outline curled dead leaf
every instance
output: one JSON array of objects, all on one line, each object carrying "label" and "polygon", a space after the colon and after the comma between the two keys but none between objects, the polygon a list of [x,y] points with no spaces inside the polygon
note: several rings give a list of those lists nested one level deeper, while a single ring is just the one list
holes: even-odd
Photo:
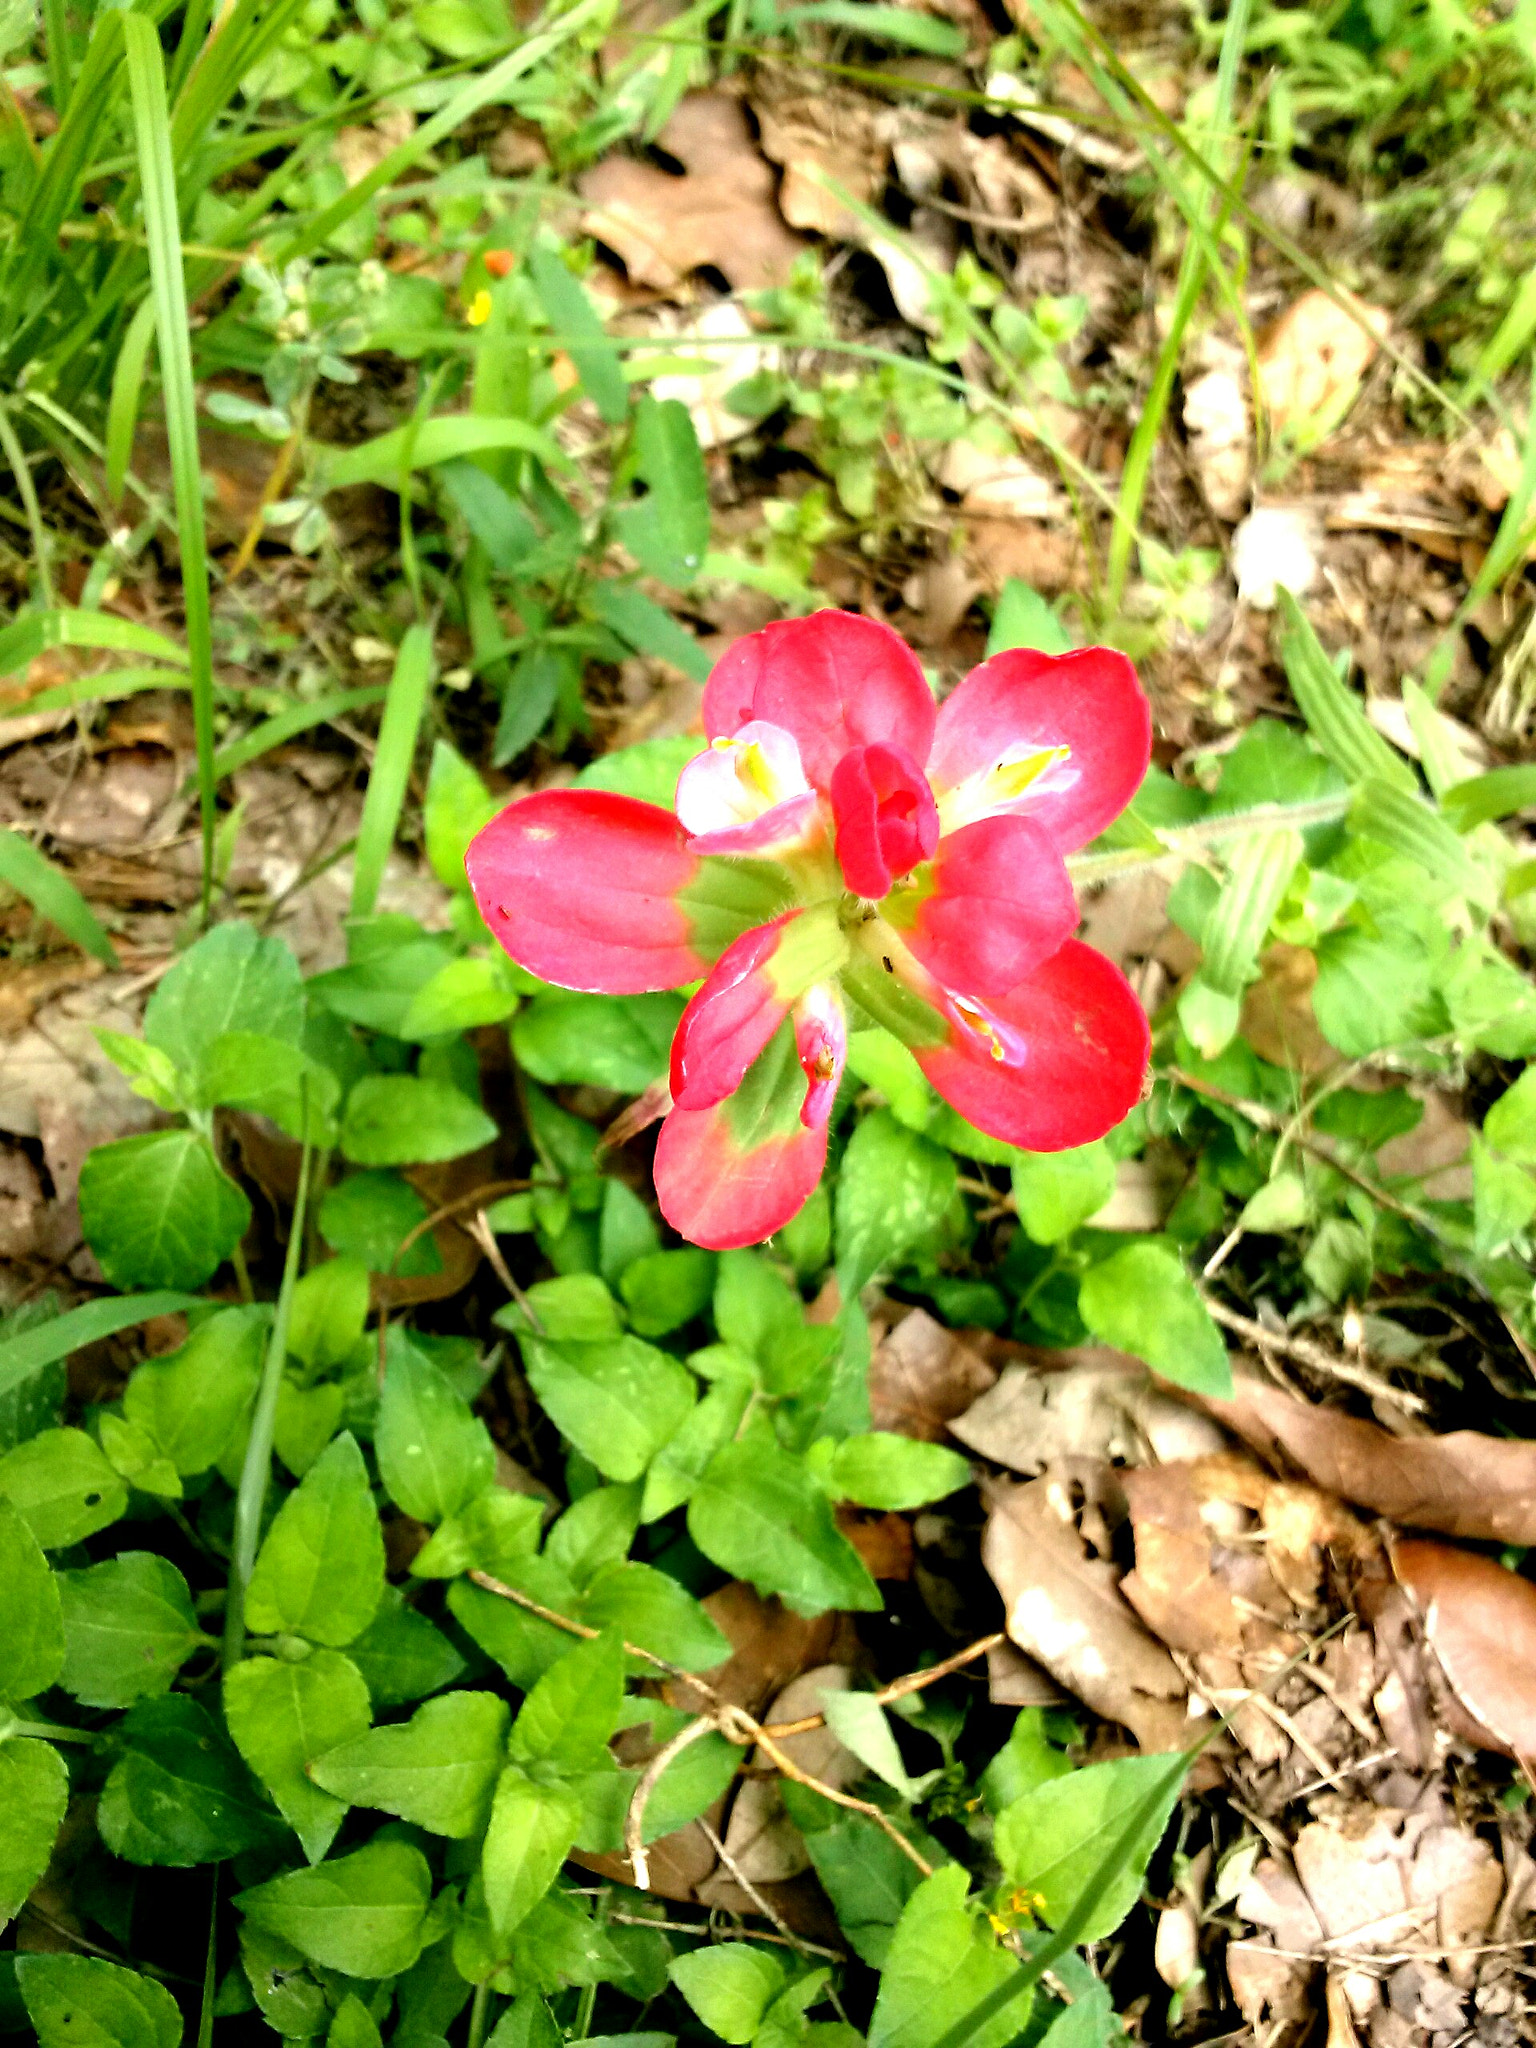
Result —
[{"label": "curled dead leaf", "polygon": [[922,1309],[912,1309],[874,1349],[869,1376],[872,1427],[931,1442],[943,1441],[950,1423],[996,1383],[996,1371],[973,1349]]},{"label": "curled dead leaf", "polygon": [[1499,1439],[1466,1429],[1425,1437],[1399,1437],[1339,1409],[1310,1404],[1247,1375],[1239,1376],[1232,1399],[1206,1401],[1207,1410],[1266,1456],[1284,1456],[1327,1492],[1372,1509],[1395,1522],[1467,1539],[1536,1544],[1536,1443]]},{"label": "curled dead leaf", "polygon": [[1427,1641],[1457,1699],[1498,1747],[1521,1758],[1536,1758],[1536,1584],[1480,1554],[1421,1539],[1400,1539],[1391,1545],[1392,1566],[1418,1611]]}]

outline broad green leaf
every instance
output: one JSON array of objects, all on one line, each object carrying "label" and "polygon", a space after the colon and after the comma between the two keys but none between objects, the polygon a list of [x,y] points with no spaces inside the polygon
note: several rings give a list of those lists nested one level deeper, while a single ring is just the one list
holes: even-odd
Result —
[{"label": "broad green leaf", "polygon": [[16,1979],[40,2048],[178,2048],[184,2031],[180,2010],[168,1989],[137,1972],[94,1957],[61,1953],[24,1955],[17,1958]]},{"label": "broad green leaf", "polygon": [[596,1486],[571,1504],[552,1525],[544,1549],[545,1557],[567,1572],[576,1586],[584,1591],[597,1573],[628,1558],[638,1528],[642,1488],[634,1484],[626,1486]]},{"label": "broad green leaf", "polygon": [[46,1870],[70,1795],[68,1771],[56,1749],[40,1740],[13,1736],[0,1743],[0,1812],[5,1816],[0,1831],[0,1930],[14,1918]]},{"label": "broad green leaf", "polygon": [[1442,982],[1442,995],[1457,1035],[1464,1041],[1504,1059],[1528,1059],[1536,1055],[1536,987],[1530,978],[1490,945],[1476,942],[1461,946]]},{"label": "broad green leaf", "polygon": [[1371,726],[1356,696],[1347,686],[1319,642],[1304,612],[1288,590],[1278,591],[1278,610],[1284,627],[1279,648],[1292,691],[1309,729],[1326,756],[1354,783],[1376,777],[1410,792],[1417,786],[1412,769]]},{"label": "broad green leaf", "polygon": [[1483,1133],[1488,1143],[1508,1158],[1524,1165],[1536,1165],[1536,1068],[1527,1068],[1514,1083],[1489,1109],[1484,1120]]},{"label": "broad green leaf", "polygon": [[478,957],[464,957],[445,964],[414,993],[397,1030],[401,1037],[418,1043],[504,1021],[518,1009],[519,997],[508,985],[499,963]]},{"label": "broad green leaf", "polygon": [[442,1258],[432,1233],[421,1234],[403,1254],[400,1248],[410,1233],[429,1218],[428,1205],[414,1188],[396,1174],[385,1172],[353,1172],[329,1188],[319,1207],[318,1220],[321,1235],[334,1251],[360,1259],[373,1272],[410,1278],[442,1271]]},{"label": "broad green leaf", "polygon": [[1377,939],[1355,928],[1325,934],[1317,946],[1318,974],[1312,992],[1313,1015],[1328,1042],[1349,1058],[1360,1058],[1387,1047],[1404,1045],[1436,1027],[1428,961],[1421,947],[1399,936]]},{"label": "broad green leaf", "polygon": [[294,1286],[287,1336],[287,1351],[316,1373],[344,1364],[362,1336],[369,1307],[368,1271],[361,1261],[343,1255],[313,1267]]},{"label": "broad green leaf", "polygon": [[167,1499],[180,1499],[183,1489],[174,1465],[147,1430],[106,1410],[96,1419],[101,1447],[115,1472],[132,1488]]},{"label": "broad green leaf", "polygon": [[677,398],[659,400],[648,394],[638,400],[634,426],[634,451],[638,477],[648,488],[640,504],[622,509],[617,521],[621,539],[648,573],[677,590],[689,589],[699,576],[710,539],[711,519],[707,479],[698,439],[687,407]]},{"label": "broad green leaf", "polygon": [[916,1780],[908,1773],[885,1711],[872,1693],[852,1691],[839,1692],[827,1687],[821,1696],[828,1729],[870,1770],[909,1803],[919,1799],[938,1774],[934,1772]]},{"label": "broad green leaf", "polygon": [[714,1301],[715,1324],[721,1341],[761,1359],[775,1339],[803,1325],[803,1306],[797,1289],[762,1253],[751,1250],[731,1250],[719,1256]]},{"label": "broad green leaf", "polygon": [[[799,1828],[821,1884],[831,1900],[841,1928],[860,1959],[878,1969],[884,1963],[896,1925],[908,1900],[921,1882],[921,1873],[885,1832],[867,1817],[836,1807],[820,1795],[788,1783],[781,1790],[791,1818]],[[934,1847],[930,1844],[924,1852],[934,1857]]]},{"label": "broad green leaf", "polygon": [[481,1865],[486,1905],[493,1926],[502,1937],[512,1932],[544,1897],[575,1842],[582,1823],[582,1804],[575,1792],[565,1786],[537,1783],[515,1765],[507,1766],[498,1783],[482,1853]]},{"label": "broad green leaf", "polygon": [[435,1524],[460,1511],[490,1486],[495,1478],[495,1450],[487,1430],[440,1371],[397,1327],[387,1332],[385,1380],[375,1427],[375,1448],[380,1474],[392,1501],[417,1520]]},{"label": "broad green leaf", "polygon": [[908,1047],[886,1029],[877,1027],[851,1033],[848,1042],[848,1068],[861,1080],[884,1096],[896,1119],[919,1133],[927,1129],[936,1103],[935,1094]]},{"label": "broad green leaf", "polygon": [[167,1559],[150,1552],[130,1551],[98,1564],[57,1575],[66,1650],[58,1683],[86,1706],[124,1709],[140,1698],[166,1693],[192,1651],[207,1640],[199,1626],[184,1576]]},{"label": "broad green leaf", "polygon": [[[869,2048],[930,2048],[980,2001],[1021,1969],[1017,1959],[1001,1947],[983,1918],[967,1908],[969,1874],[959,1864],[949,1864],[922,1882],[907,1902],[891,1938],[868,2033]],[[973,2035],[970,2048],[1003,2048],[1028,2022],[1030,1998],[1024,1993]]]},{"label": "broad green leaf", "polygon": [[[628,415],[629,395],[621,358],[584,288],[557,254],[540,244],[528,251],[527,270],[559,345],[576,365],[583,387],[608,425],[621,425]],[[708,533],[706,496],[706,540]]]},{"label": "broad green leaf", "polygon": [[1536,763],[1523,763],[1496,768],[1458,783],[1443,793],[1442,807],[1451,824],[1459,831],[1467,833],[1483,823],[1497,820],[1536,805]]},{"label": "broad green leaf", "polygon": [[520,1065],[536,1079],[548,1085],[587,1084],[636,1095],[667,1073],[672,1038],[683,1009],[680,999],[667,993],[620,997],[559,991],[533,998],[519,1013],[512,1026],[512,1046]]},{"label": "broad green leaf", "polygon": [[395,1975],[411,1966],[421,1949],[432,1886],[431,1872],[420,1851],[404,1841],[378,1840],[349,1855],[327,1861],[311,1869],[294,1871],[236,1895],[234,1903],[256,1927],[283,1940],[315,1963],[351,1977],[374,1979]]},{"label": "broad green leaf", "polygon": [[[514,1603],[462,1578],[451,1583],[446,1598],[449,1612],[474,1642],[502,1668],[515,1685],[527,1691],[570,1648],[571,1635]],[[566,1575],[546,1559],[531,1556],[503,1574],[503,1582],[552,1611],[574,1617],[581,1601]]]},{"label": "broad green leaf", "polygon": [[476,1104],[447,1082],[400,1074],[368,1076],[356,1083],[349,1094],[342,1125],[341,1150],[346,1159],[364,1166],[389,1166],[454,1159],[492,1142],[498,1133],[495,1123]]},{"label": "broad green leaf", "polygon": [[204,1053],[226,1032],[254,1032],[298,1046],[303,1030],[303,981],[297,960],[282,940],[260,934],[253,924],[238,920],[216,926],[196,942],[160,981],[145,1010],[144,1034],[147,1041],[167,1054],[181,1073],[196,1078]]},{"label": "broad green leaf", "polygon": [[68,939],[109,968],[118,967],[117,955],[107,934],[77,887],[17,830],[0,830],[0,882],[24,897],[38,914],[56,926]]},{"label": "broad green leaf", "polygon": [[347,1656],[365,1678],[375,1710],[405,1704],[452,1684],[465,1670],[464,1661],[446,1635],[408,1605],[396,1587],[386,1584],[378,1609],[368,1627],[348,1645]]},{"label": "broad green leaf", "polygon": [[0,1701],[26,1701],[53,1684],[63,1666],[65,1648],[58,1585],[39,1544],[20,1514],[6,1500],[0,1500]]},{"label": "broad green leaf", "polygon": [[706,682],[712,665],[710,657],[695,638],[668,612],[633,585],[599,579],[589,587],[586,599],[596,617],[632,649],[665,660],[697,682]]},{"label": "broad green leaf", "polygon": [[1194,1391],[1221,1397],[1231,1393],[1231,1374],[1225,1344],[1177,1255],[1168,1246],[1150,1238],[1132,1241],[1084,1274],[1079,1291],[1079,1312],[1091,1331],[1102,1341],[1138,1356],[1169,1380]]},{"label": "broad green leaf", "polygon": [[743,1360],[719,1375],[652,1462],[646,1475],[641,1511],[642,1523],[657,1520],[688,1500],[715,1453],[736,1435],[754,1390],[755,1377],[747,1361]]},{"label": "broad green leaf", "polygon": [[346,1796],[334,1797],[308,1769],[316,1759],[365,1733],[371,1716],[368,1689],[357,1667],[339,1651],[320,1649],[299,1662],[251,1656],[226,1673],[223,1688],[224,1719],[244,1760],[268,1790],[297,1836],[311,1865],[325,1856],[345,1816]]},{"label": "broad green leaf", "polygon": [[274,1848],[287,1838],[227,1736],[208,1712],[187,1696],[171,1695],[135,1704],[114,1732],[126,1745],[102,1789],[97,1816],[101,1836],[113,1853],[134,1864],[185,1867],[224,1860],[256,1847]]},{"label": "broad green leaf", "polygon": [[144,1361],[134,1369],[124,1393],[124,1410],[129,1421],[148,1432],[183,1477],[194,1477],[215,1465],[241,1430],[256,1393],[270,1312],[263,1307],[223,1308],[199,1323],[176,1351]]},{"label": "broad green leaf", "polygon": [[624,1693],[624,1656],[622,1642],[616,1631],[608,1630],[591,1640],[580,1642],[559,1658],[528,1693],[512,1729],[508,1751],[514,1763],[552,1766],[568,1773],[589,1769],[601,1759],[618,1724]]},{"label": "broad green leaf", "polygon": [[295,1633],[331,1647],[343,1647],[363,1631],[378,1607],[384,1580],[383,1539],[361,1452],[349,1432],[334,1440],[278,1511],[263,1542],[246,1594],[246,1625],[254,1634]]},{"label": "broad green leaf", "polygon": [[830,1454],[818,1472],[834,1499],[846,1499],[864,1507],[898,1511],[911,1510],[945,1498],[971,1483],[971,1467],[966,1458],[940,1445],[922,1442],[892,1432],[872,1432],[846,1438],[835,1444],[822,1440]]},{"label": "broad green leaf", "polygon": [[664,1335],[687,1324],[705,1311],[712,1299],[715,1271],[715,1254],[692,1247],[654,1252],[630,1262],[618,1285],[636,1333],[647,1337]]},{"label": "broad green leaf", "polygon": [[1055,656],[1070,651],[1075,644],[1048,601],[1019,578],[1009,577],[1004,582],[994,607],[986,650],[987,657],[1024,647]]},{"label": "broad green leaf", "polygon": [[239,1242],[252,1219],[247,1197],[220,1168],[207,1141],[195,1132],[172,1128],[98,1145],[87,1154],[80,1174],[79,1197],[82,1231],[109,1281],[122,1288],[195,1288],[208,1279]]},{"label": "broad green leaf", "polygon": [[520,1333],[527,1329],[556,1342],[594,1343],[619,1338],[625,1325],[618,1303],[603,1281],[589,1272],[575,1272],[536,1282],[525,1291],[524,1302],[498,1312],[498,1321]]},{"label": "broad green leaf", "polygon": [[305,1387],[290,1374],[285,1374],[279,1390],[274,1427],[274,1447],[280,1460],[296,1478],[307,1473],[340,1427],[348,1393],[339,1381],[329,1380]]},{"label": "broad green leaf", "polygon": [[1028,1237],[1037,1244],[1054,1244],[1065,1238],[1106,1204],[1115,1190],[1116,1164],[1102,1139],[1056,1153],[1020,1153],[1011,1168],[1012,1191],[1020,1223]]},{"label": "broad green leaf", "polygon": [[654,1455],[679,1427],[695,1402],[694,1380],[678,1360],[629,1334],[607,1343],[553,1343],[527,1335],[520,1339],[528,1377],[543,1407],[564,1435],[609,1479],[623,1483],[639,1478]]},{"label": "broad green leaf", "polygon": [[10,1501],[45,1550],[69,1547],[115,1522],[127,1508],[127,1487],[95,1441],[82,1430],[68,1428],[45,1430],[0,1458],[0,1497]]},{"label": "broad green leaf", "polygon": [[447,934],[428,935],[408,919],[401,929],[379,918],[368,920],[369,925],[384,928],[376,932],[377,946],[361,946],[357,919],[351,921],[349,964],[314,978],[309,985],[309,995],[335,1018],[398,1037],[417,994],[461,955]]},{"label": "broad green leaf", "polygon": [[327,2036],[327,2048],[382,2048],[382,2039],[378,2025],[356,1992],[349,1992],[338,2008]]},{"label": "broad green leaf", "polygon": [[423,829],[427,856],[434,873],[447,889],[464,892],[468,887],[464,864],[467,845],[502,805],[490,793],[476,770],[446,740],[438,739],[434,744],[423,810]]},{"label": "broad green leaf", "polygon": [[1525,1167],[1497,1155],[1474,1134],[1471,1147],[1476,1251],[1483,1257],[1491,1256],[1525,1228],[1536,1214],[1536,1180]]},{"label": "broad green leaf", "polygon": [[537,1551],[546,1505],[541,1498],[511,1492],[499,1486],[490,1486],[458,1512],[447,1517],[411,1561],[411,1575],[421,1578],[452,1578],[471,1570],[482,1570],[499,1577],[516,1561]]},{"label": "broad green leaf", "polygon": [[341,1098],[341,1085],[335,1073],[299,1048],[273,1036],[250,1030],[234,1030],[222,1034],[203,1050],[195,1094],[197,1107],[229,1106],[266,1116],[291,1138],[319,1143],[332,1143],[336,1130],[334,1114]]},{"label": "broad green leaf", "polygon": [[[1169,1758],[1160,1755],[1122,1758],[1078,1768],[1028,1791],[999,1814],[994,1831],[995,1850],[1009,1881],[1030,1896],[1038,1912],[1051,1926],[1059,1926],[1099,1867],[1132,1812],[1169,1773]],[[1149,1813],[1136,1843],[1079,1937],[1084,1943],[1104,1939],[1118,1927],[1139,1895],[1147,1864],[1160,1839],[1180,1792],[1176,1777],[1154,1812]]]},{"label": "broad green leaf", "polygon": [[785,1986],[785,1970],[775,1957],[738,1941],[714,1947],[701,1947],[676,1958],[670,1966],[670,1977],[704,2026],[725,2041],[742,2048],[754,2037],[769,2006]]},{"label": "broad green leaf", "polygon": [[453,1838],[468,1838],[483,1830],[497,1779],[503,1765],[509,1714],[504,1702],[491,1693],[457,1690],[423,1704],[406,1724],[376,1728],[337,1745],[313,1763],[311,1774],[316,1784],[352,1805],[380,1808],[416,1826]]},{"label": "broad green leaf", "polygon": [[697,1485],[688,1506],[688,1532],[701,1551],[733,1576],[749,1580],[763,1595],[778,1594],[797,1612],[812,1615],[834,1607],[876,1612],[882,1604],[877,1589],[854,1548],[836,1528],[829,1500],[802,1464],[766,1434],[753,1434],[718,1451]]},{"label": "broad green leaf", "polygon": [[852,1299],[877,1272],[891,1269],[913,1245],[941,1222],[955,1195],[957,1174],[952,1156],[882,1110],[862,1119],[845,1151],[837,1188],[837,1254],[839,1279],[845,1299]]},{"label": "broad green leaf", "polygon": [[[162,1109],[174,1110],[182,1105],[183,1084],[169,1055],[141,1039],[97,1026],[94,1031],[100,1048],[129,1081],[132,1092]],[[196,1091],[188,1085],[185,1091],[189,1096]]]},{"label": "broad green leaf", "polygon": [[324,1990],[298,1948],[244,1919],[237,1926],[242,1970],[262,2015],[272,2030],[290,2039],[309,2040],[325,2032],[332,2010]]}]

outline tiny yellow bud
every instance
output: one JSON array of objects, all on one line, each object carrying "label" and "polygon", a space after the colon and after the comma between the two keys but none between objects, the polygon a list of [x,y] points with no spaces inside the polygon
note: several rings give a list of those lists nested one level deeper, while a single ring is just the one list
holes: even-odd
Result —
[{"label": "tiny yellow bud", "polygon": [[479,327],[489,319],[492,309],[492,300],[489,291],[483,288],[475,293],[466,314],[467,323],[473,327]]}]

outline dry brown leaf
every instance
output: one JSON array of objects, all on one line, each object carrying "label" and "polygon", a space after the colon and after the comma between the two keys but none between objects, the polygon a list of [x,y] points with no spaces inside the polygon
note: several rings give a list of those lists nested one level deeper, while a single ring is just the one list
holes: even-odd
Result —
[{"label": "dry brown leaf", "polygon": [[912,1309],[875,1348],[868,1373],[872,1428],[932,1442],[943,1441],[952,1420],[964,1412],[996,1382],[996,1372],[978,1353],[922,1309]]},{"label": "dry brown leaf", "polygon": [[1205,1401],[1207,1410],[1268,1457],[1285,1456],[1325,1491],[1374,1510],[1396,1522],[1466,1539],[1536,1544],[1536,1443],[1500,1439],[1464,1429],[1432,1437],[1399,1437],[1340,1410],[1304,1402],[1250,1375],[1239,1375],[1232,1399]]},{"label": "dry brown leaf", "polygon": [[1060,523],[1070,507],[1059,485],[1016,453],[995,453],[963,438],[947,443],[935,469],[936,481],[961,497],[961,512],[968,514]]},{"label": "dry brown leaf", "polygon": [[1394,1568],[1420,1615],[1426,1638],[1460,1703],[1502,1750],[1526,1758],[1536,1758],[1536,1585],[1482,1555],[1420,1539],[1395,1541],[1391,1551]]},{"label": "dry brown leaf", "polygon": [[983,1561],[1002,1595],[1008,1634],[1014,1642],[1096,1712],[1127,1727],[1145,1752],[1164,1751],[1185,1740],[1184,1683],[1168,1652],[1145,1630],[1119,1591],[1119,1571],[1105,1559],[1093,1557],[1069,1515],[1063,1488],[1053,1479],[996,1489],[982,1547]]},{"label": "dry brown leaf", "polygon": [[1199,1920],[1194,1908],[1187,1900],[1180,1900],[1160,1910],[1157,1921],[1154,1942],[1154,1966],[1159,1977],[1169,1988],[1176,1991],[1193,1976],[1199,1965]]},{"label": "dry brown leaf", "polygon": [[1311,950],[1278,942],[1264,950],[1259,978],[1245,991],[1241,1015],[1242,1034],[1260,1056],[1278,1065],[1310,1075],[1325,1074],[1341,1064],[1341,1056],[1324,1038],[1313,1012],[1312,993],[1318,970],[1316,955]]},{"label": "dry brown leaf", "polygon": [[624,263],[633,283],[673,292],[689,273],[707,267],[719,270],[735,290],[763,289],[782,283],[803,244],[782,222],[773,198],[774,175],[755,146],[740,101],[722,92],[687,94],[657,139],[661,147],[685,165],[680,177],[632,158],[610,155],[577,180],[586,208],[582,228],[612,248]]},{"label": "dry brown leaf", "polygon": [[0,960],[0,1036],[10,1036],[28,1026],[38,1008],[60,992],[99,977],[104,970],[101,962],[80,953],[53,954],[42,960],[24,963],[11,959]]},{"label": "dry brown leaf", "polygon": [[344,126],[337,132],[332,145],[332,156],[342,171],[348,188],[358,183],[381,163],[398,147],[409,141],[415,130],[417,117],[408,109],[396,106],[383,108],[373,122],[365,126]]},{"label": "dry brown leaf", "polygon": [[966,558],[986,589],[995,595],[1009,578],[1019,578],[1047,596],[1084,584],[1088,570],[1079,534],[1027,520],[987,516],[968,517],[966,524]]},{"label": "dry brown leaf", "polygon": [[837,1527],[853,1546],[872,1577],[878,1581],[906,1581],[912,1578],[914,1565],[914,1545],[911,1523],[899,1513],[862,1510],[847,1503],[840,1503],[836,1511]]},{"label": "dry brown leaf", "polygon": [[1018,1471],[1035,1475],[1069,1457],[1138,1464],[1197,1458],[1221,1450],[1227,1442],[1219,1428],[1188,1404],[1154,1387],[1143,1365],[1124,1354],[1101,1346],[1037,1354],[1050,1365],[1009,1364],[997,1384],[951,1424],[951,1433],[977,1454]]},{"label": "dry brown leaf", "polygon": [[1199,372],[1185,379],[1183,408],[1190,458],[1210,508],[1223,519],[1236,521],[1246,508],[1252,479],[1253,436],[1246,356],[1241,348],[1216,336],[1208,336],[1191,368]]},{"label": "dry brown leaf", "polygon": [[1354,301],[1356,312],[1364,317],[1364,327],[1336,302],[1336,296],[1315,288],[1298,298],[1264,335],[1257,352],[1262,396],[1273,429],[1280,431],[1331,413],[1346,403],[1370,366],[1391,323],[1387,310]]},{"label": "dry brown leaf", "polygon": [[874,205],[884,184],[888,149],[879,108],[872,99],[818,80],[810,91],[791,75],[780,82],[771,68],[761,72],[752,100],[764,154],[783,168],[778,204],[784,219],[791,227],[837,239],[863,240],[863,225],[828,186],[834,184],[863,205]]}]

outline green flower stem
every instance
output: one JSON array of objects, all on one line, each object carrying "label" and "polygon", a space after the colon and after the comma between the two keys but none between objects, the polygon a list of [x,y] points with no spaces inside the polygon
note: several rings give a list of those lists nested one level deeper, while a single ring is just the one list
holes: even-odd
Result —
[{"label": "green flower stem", "polygon": [[301,1265],[311,1170],[311,1150],[307,1139],[302,1149],[298,1187],[272,1330],[256,1401],[236,1499],[233,1542],[225,1614],[221,1663],[226,1671],[239,1662],[243,1654],[245,1597],[256,1559],[268,1486],[277,1407],[285,1363],[293,1294]]},{"label": "green flower stem", "polygon": [[29,1738],[94,1746],[98,1738],[92,1732],[43,1722],[20,1719],[8,1720],[6,1725],[0,1726],[0,1741],[19,1738]]},{"label": "green flower stem", "polygon": [[1345,791],[1327,797],[1287,804],[1269,804],[1205,819],[1176,829],[1153,834],[1159,843],[1157,849],[1138,847],[1068,856],[1066,867],[1075,884],[1091,883],[1117,873],[1155,865],[1170,857],[1197,857],[1205,847],[1290,826],[1300,828],[1341,820],[1348,812],[1355,792]]}]

